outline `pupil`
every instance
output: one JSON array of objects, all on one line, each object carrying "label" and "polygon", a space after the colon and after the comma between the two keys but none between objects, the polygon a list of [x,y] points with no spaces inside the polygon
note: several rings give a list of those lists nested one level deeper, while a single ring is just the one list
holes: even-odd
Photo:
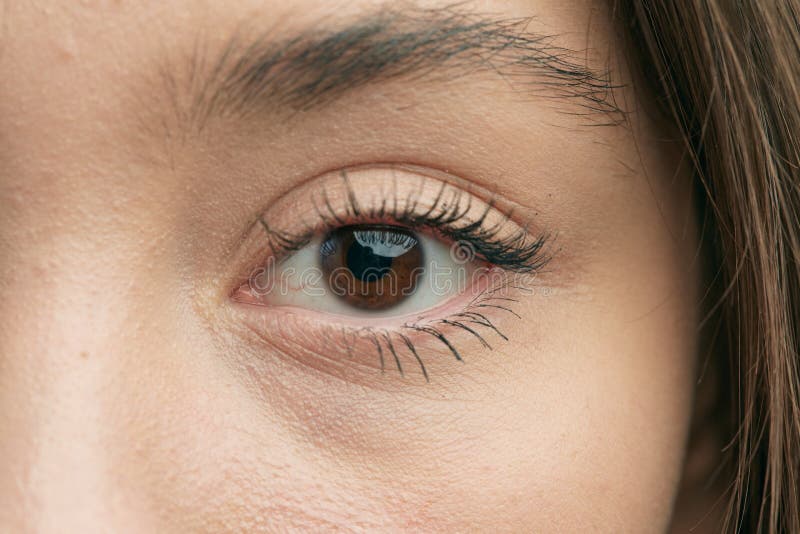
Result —
[{"label": "pupil", "polygon": [[347,260],[346,265],[356,278],[362,281],[377,280],[384,277],[390,272],[393,259],[373,252],[373,248],[362,244],[356,241],[349,248],[347,252]]}]

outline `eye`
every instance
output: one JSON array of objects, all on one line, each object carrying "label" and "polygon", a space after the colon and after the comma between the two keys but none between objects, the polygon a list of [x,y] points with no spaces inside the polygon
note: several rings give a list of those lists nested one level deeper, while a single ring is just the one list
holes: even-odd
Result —
[{"label": "eye", "polygon": [[429,377],[424,360],[427,354],[448,353],[454,361],[463,361],[465,355],[508,340],[503,324],[520,316],[513,307],[525,296],[550,256],[544,251],[548,233],[533,234],[527,225],[520,225],[495,198],[484,199],[449,176],[406,166],[389,166],[341,170],[308,182],[276,201],[258,218],[244,244],[245,253],[262,258],[232,293],[232,301],[243,306],[241,319],[270,349],[321,370],[347,376],[349,371],[377,366],[384,372],[390,361],[401,375],[407,374],[410,360],[428,381]]},{"label": "eye", "polygon": [[478,260],[467,256],[459,257],[451,251],[458,248],[447,244],[443,238],[421,231],[395,225],[359,224],[339,227],[315,238],[285,259],[264,271],[252,287],[261,287],[259,298],[262,303],[274,306],[291,306],[348,316],[373,317],[405,316],[433,308],[463,291],[477,273]]}]

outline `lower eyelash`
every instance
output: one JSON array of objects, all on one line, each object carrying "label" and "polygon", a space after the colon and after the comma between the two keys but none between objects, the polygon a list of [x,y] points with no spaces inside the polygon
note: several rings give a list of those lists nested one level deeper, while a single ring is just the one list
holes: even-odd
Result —
[{"label": "lower eyelash", "polygon": [[357,380],[357,374],[369,380],[369,374],[380,369],[382,374],[395,368],[402,377],[406,377],[411,369],[419,369],[426,382],[430,382],[433,368],[428,360],[434,355],[433,364],[447,368],[450,361],[466,363],[464,356],[467,341],[478,342],[483,349],[495,350],[499,343],[509,341],[509,337],[495,320],[521,318],[514,308],[526,294],[533,294],[537,276],[505,272],[456,307],[438,316],[421,316],[394,326],[370,325],[325,320],[309,323],[302,315],[280,311],[265,313],[268,308],[242,307],[240,319],[260,341],[275,350],[275,354],[325,373]]},{"label": "lower eyelash", "polygon": [[[417,323],[405,323],[399,330],[379,329],[369,327],[342,329],[348,354],[352,357],[356,343],[349,340],[357,340],[365,337],[371,339],[380,363],[381,373],[385,372],[387,356],[391,355],[401,376],[405,376],[398,349],[392,339],[395,335],[403,344],[409,353],[416,361],[426,381],[430,383],[430,378],[422,357],[411,339],[404,331],[415,332],[429,335],[441,343],[453,356],[458,361],[464,362],[462,355],[450,337],[449,332],[456,330],[466,332],[480,342],[483,347],[493,351],[492,346],[484,336],[488,334],[495,335],[504,341],[508,341],[508,337],[500,331],[482,309],[489,308],[506,312],[517,318],[521,317],[507,305],[493,304],[487,303],[499,301],[511,304],[518,302],[518,299],[495,295],[500,291],[513,288],[525,289],[519,286],[504,283],[496,287],[489,288],[472,300],[462,311],[440,319],[434,319]],[[478,329],[482,327],[485,331],[481,333]]]}]

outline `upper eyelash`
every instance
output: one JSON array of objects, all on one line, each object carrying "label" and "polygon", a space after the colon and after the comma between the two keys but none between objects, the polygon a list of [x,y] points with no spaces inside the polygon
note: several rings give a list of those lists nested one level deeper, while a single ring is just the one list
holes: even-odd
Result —
[{"label": "upper eyelash", "polygon": [[527,228],[521,228],[506,236],[502,236],[505,225],[511,220],[512,212],[503,213],[503,219],[489,226],[487,219],[492,210],[497,210],[494,198],[490,199],[478,219],[460,224],[472,208],[472,195],[444,182],[430,207],[421,213],[415,213],[425,181],[425,177],[420,177],[420,185],[416,192],[409,192],[404,209],[399,209],[395,183],[393,201],[389,207],[384,194],[380,207],[364,210],[358,201],[345,170],[341,170],[340,175],[347,190],[345,211],[352,220],[343,219],[332,206],[326,189],[321,189],[322,207],[313,196],[311,200],[321,224],[310,225],[308,230],[298,234],[292,234],[274,229],[260,216],[259,222],[267,234],[268,244],[274,254],[285,254],[299,250],[308,245],[317,233],[325,233],[342,226],[356,223],[362,218],[374,220],[388,218],[393,222],[414,229],[429,228],[454,242],[470,244],[477,256],[491,264],[514,272],[529,273],[538,271],[550,261],[550,256],[544,252],[550,239],[549,234],[541,234],[535,239],[530,239]]}]

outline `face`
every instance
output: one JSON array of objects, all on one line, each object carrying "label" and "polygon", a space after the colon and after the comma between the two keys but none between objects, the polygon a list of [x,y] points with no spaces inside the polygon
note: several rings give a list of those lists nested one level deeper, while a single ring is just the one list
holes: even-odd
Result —
[{"label": "face", "polygon": [[539,0],[401,4],[260,0],[181,2],[14,2],[3,6],[0,64],[0,526],[9,531],[213,531],[331,530],[655,532],[667,528],[680,479],[691,409],[697,330],[697,245],[688,181],[677,169],[679,157],[631,89],[615,32],[601,3]]}]

